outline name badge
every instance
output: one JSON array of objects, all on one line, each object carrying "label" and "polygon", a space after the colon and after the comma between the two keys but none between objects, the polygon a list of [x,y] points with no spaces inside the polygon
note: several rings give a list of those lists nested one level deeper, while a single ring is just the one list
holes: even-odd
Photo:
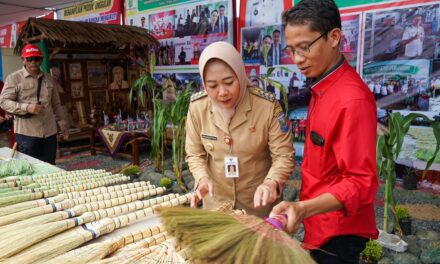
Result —
[{"label": "name badge", "polygon": [[239,177],[238,158],[239,157],[231,156],[227,156],[224,158],[225,164],[225,174],[226,178],[237,178]]},{"label": "name badge", "polygon": [[219,139],[215,136],[205,134],[201,134],[201,137],[205,139],[217,141]]}]

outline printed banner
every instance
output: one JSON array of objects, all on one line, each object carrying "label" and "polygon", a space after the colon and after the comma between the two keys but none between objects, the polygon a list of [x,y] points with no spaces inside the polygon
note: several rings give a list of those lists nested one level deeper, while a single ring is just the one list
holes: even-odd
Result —
[{"label": "printed banner", "polygon": [[185,72],[192,72],[192,69],[197,69],[198,60],[204,48],[213,42],[222,41],[233,42],[233,15],[232,0],[181,0],[159,1],[134,0],[128,2],[126,6],[126,24],[136,26],[148,29],[160,43],[160,46],[155,49],[156,54],[157,72],[166,72],[169,74]]},{"label": "printed banner", "polygon": [[121,15],[123,0],[96,0],[94,1],[85,3],[64,8],[58,11],[57,12],[58,19],[74,21],[109,24],[120,24]]},{"label": "printed banner", "polygon": [[415,60],[397,60],[372,63],[364,66],[363,73],[363,78],[374,95],[377,101],[378,107],[395,110],[405,110],[430,111],[429,78],[430,61],[425,59],[417,59]]},{"label": "printed banner", "polygon": [[359,33],[360,29],[360,14],[352,15],[341,16],[342,28],[342,32],[343,34],[341,39],[340,48],[341,52],[344,56],[351,66],[357,70],[358,66],[359,39],[360,35]]}]

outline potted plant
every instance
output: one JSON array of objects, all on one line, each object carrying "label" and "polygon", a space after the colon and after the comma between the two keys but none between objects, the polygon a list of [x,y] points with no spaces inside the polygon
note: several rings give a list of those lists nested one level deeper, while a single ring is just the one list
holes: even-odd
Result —
[{"label": "potted plant", "polygon": [[378,263],[378,261],[382,258],[383,254],[382,246],[375,240],[371,240],[366,243],[366,245],[365,249],[361,252],[360,259],[360,263],[363,264],[373,264]]},{"label": "potted plant", "polygon": [[398,231],[401,235],[405,235],[406,236],[411,234],[412,232],[412,222],[409,213],[408,209],[399,205],[396,205],[395,208],[395,212],[394,212],[398,221],[398,225],[395,226],[395,230]]},{"label": "potted plant", "polygon": [[127,176],[138,177],[140,173],[140,167],[136,165],[131,165],[126,167],[122,170],[122,173]]},{"label": "potted plant", "polygon": [[403,187],[407,190],[417,190],[417,184],[418,178],[417,171],[415,168],[411,167],[406,167],[402,178],[403,180]]},{"label": "potted plant", "polygon": [[[384,206],[384,219],[383,230],[388,233],[388,212],[390,208],[394,211],[395,203],[394,195],[393,191],[396,183],[395,160],[397,160],[402,149],[405,135],[408,133],[410,125],[413,120],[421,119],[426,120],[431,123],[436,141],[436,146],[432,156],[427,161],[423,177],[434,161],[440,148],[440,121],[431,120],[423,114],[415,113],[411,113],[406,116],[401,115],[398,111],[395,113],[391,113],[388,117],[388,127],[384,128],[381,124],[378,124],[378,135],[376,144],[378,175],[383,176],[385,183]],[[394,225],[398,225],[398,220],[394,214]]]}]

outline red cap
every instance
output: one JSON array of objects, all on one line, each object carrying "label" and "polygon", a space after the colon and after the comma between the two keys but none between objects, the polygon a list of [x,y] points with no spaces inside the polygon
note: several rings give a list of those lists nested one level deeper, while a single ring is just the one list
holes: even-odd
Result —
[{"label": "red cap", "polygon": [[32,57],[43,57],[42,53],[40,49],[37,45],[32,44],[28,44],[26,45],[25,45],[22,51],[22,56],[23,58]]}]

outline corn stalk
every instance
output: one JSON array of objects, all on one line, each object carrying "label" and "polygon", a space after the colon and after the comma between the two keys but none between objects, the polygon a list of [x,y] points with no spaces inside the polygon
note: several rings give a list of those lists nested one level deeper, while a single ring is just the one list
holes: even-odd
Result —
[{"label": "corn stalk", "polygon": [[[440,148],[440,122],[431,120],[423,114],[413,113],[403,117],[400,113],[391,113],[388,118],[388,132],[382,135],[378,135],[376,143],[378,174],[383,176],[385,181],[384,208],[384,231],[388,232],[389,220],[389,209],[395,212],[395,200],[393,191],[396,183],[395,167],[395,163],[402,149],[405,135],[407,134],[412,121],[417,118],[421,118],[433,122],[431,123],[436,141],[436,148],[432,156],[427,163],[423,175],[424,178],[426,173],[431,166]],[[395,226],[399,227],[398,220],[394,213],[394,222]]]},{"label": "corn stalk", "polygon": [[171,108],[170,120],[173,125],[173,137],[172,146],[173,166],[173,170],[180,188],[185,191],[188,191],[182,179],[182,165],[184,161],[185,153],[184,154],[185,138],[185,129],[186,117],[188,110],[191,95],[192,91],[191,89],[192,81],[186,87],[184,91],[176,96],[176,100],[173,104]]}]

